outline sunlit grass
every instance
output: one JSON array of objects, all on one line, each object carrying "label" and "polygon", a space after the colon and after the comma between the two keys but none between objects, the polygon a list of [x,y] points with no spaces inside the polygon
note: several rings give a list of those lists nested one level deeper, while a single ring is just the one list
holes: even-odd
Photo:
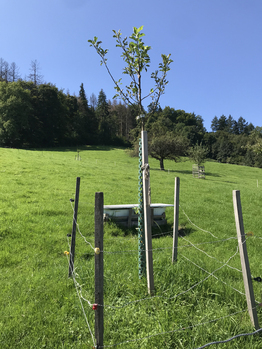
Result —
[{"label": "sunlit grass", "polygon": [[[235,291],[232,287],[244,293],[242,273],[225,266],[214,274],[217,278],[208,275],[228,261],[231,267],[241,269],[239,254],[234,255],[237,251],[236,233],[232,200],[232,190],[240,189],[245,230],[255,233],[247,241],[251,272],[254,277],[262,276],[260,251],[262,244],[261,222],[262,177],[260,169],[209,162],[205,164],[207,174],[205,181],[191,177],[192,164],[187,161],[177,163],[165,161],[166,171],[159,171],[159,162],[150,158],[152,202],[174,203],[174,181],[176,176],[180,176],[180,226],[184,228],[185,236],[179,238],[178,261],[172,266],[172,237],[168,236],[153,239],[153,246],[155,293],[157,297],[123,306],[127,303],[148,297],[146,279],[138,279],[138,260],[136,231],[124,229],[113,223],[104,225],[105,305],[122,306],[116,308],[105,307],[105,345],[139,339],[122,345],[126,348],[196,348],[211,341],[227,339],[237,334],[254,331],[246,309],[245,296]],[[69,199],[74,197],[77,176],[81,178],[78,220],[80,231],[94,245],[94,196],[96,191],[104,191],[104,204],[137,203],[138,163],[136,158],[129,157],[123,149],[86,147],[80,151],[81,161],[75,160],[76,150],[66,149],[35,151],[12,149],[0,149],[0,254],[1,276],[0,299],[1,314],[0,321],[0,348],[85,348],[93,345],[72,280],[68,278],[68,260],[64,252],[68,247],[67,234],[71,232],[73,212]],[[77,234],[75,263],[78,282],[82,285],[83,296],[94,303],[94,260],[92,248]],[[219,348],[261,348],[261,339],[256,336],[239,338]],[[168,226],[154,229],[156,234],[173,229],[173,210],[169,207],[166,211]],[[91,328],[94,333],[94,312],[85,301],[84,305]],[[261,283],[253,282],[256,301],[261,301]],[[261,308],[257,308],[261,325]],[[187,215],[195,225],[190,225]],[[197,230],[196,225],[204,230]]]}]

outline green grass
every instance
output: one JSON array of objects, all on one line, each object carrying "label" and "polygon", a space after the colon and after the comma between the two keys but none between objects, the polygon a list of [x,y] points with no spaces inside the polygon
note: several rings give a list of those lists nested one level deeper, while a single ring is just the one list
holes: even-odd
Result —
[{"label": "green grass", "polygon": [[[156,297],[148,297],[146,280],[138,279],[138,257],[136,252],[138,244],[135,230],[123,229],[113,223],[104,225],[104,301],[105,305],[121,306],[117,308],[105,307],[104,346],[129,341],[119,347],[128,348],[196,348],[213,341],[224,340],[237,334],[250,332],[254,330],[249,319],[245,297],[237,292],[232,287],[244,293],[242,274],[225,266],[214,274],[218,279],[211,276],[205,281],[191,289],[190,288],[208,276],[203,269],[211,273],[223,265],[237,251],[237,239],[221,240],[236,236],[236,232],[231,190],[240,189],[245,232],[253,231],[255,237],[248,238],[247,243],[252,276],[262,276],[261,263],[262,234],[261,229],[262,169],[206,162],[206,180],[201,180],[191,177],[192,164],[187,161],[177,163],[165,161],[166,172],[159,171],[159,162],[150,158],[152,202],[174,203],[174,178],[180,176],[180,223],[187,235],[179,238],[178,262],[172,265],[172,237],[168,236],[153,238],[154,277]],[[81,178],[78,221],[81,232],[90,243],[94,246],[94,199],[96,191],[104,191],[104,204],[137,203],[138,159],[129,157],[124,150],[104,147],[87,147],[80,150],[81,161],[75,161],[76,152],[72,149],[36,150],[0,149],[0,264],[1,268],[0,299],[0,347],[4,349],[15,348],[91,348],[93,344],[72,279],[68,279],[68,261],[63,251],[68,250],[67,234],[71,232],[73,212],[69,199],[74,197],[77,176]],[[76,240],[76,251],[75,264],[78,282],[82,285],[82,294],[89,302],[94,303],[94,252],[78,233]],[[220,344],[219,348],[261,348],[262,342],[259,336],[240,337],[225,344]],[[94,334],[94,310],[84,301],[85,312]],[[162,228],[162,232],[169,231],[173,223],[173,210],[169,207],[166,211],[168,225]],[[254,282],[255,299],[261,303],[262,284]],[[228,264],[241,270],[239,253]],[[190,224],[182,209],[195,225],[214,234],[216,238]],[[215,258],[211,259],[205,254],[193,247],[190,243]],[[262,325],[262,312],[259,306],[257,314]],[[143,298],[149,299],[123,306],[126,304]],[[157,227],[153,233],[162,233]]]}]

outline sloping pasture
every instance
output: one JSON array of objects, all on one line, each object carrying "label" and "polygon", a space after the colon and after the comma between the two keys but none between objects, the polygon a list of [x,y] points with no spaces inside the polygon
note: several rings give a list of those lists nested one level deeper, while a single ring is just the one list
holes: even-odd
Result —
[{"label": "sloping pasture", "polygon": [[[118,344],[124,348],[198,348],[212,341],[222,341],[242,333],[254,332],[248,315],[237,242],[231,190],[240,189],[245,231],[254,233],[246,240],[252,276],[262,276],[261,258],[262,242],[261,206],[262,200],[262,169],[210,162],[205,163],[206,180],[192,178],[192,164],[188,161],[177,162],[165,161],[166,171],[159,171],[159,162],[150,158],[152,202],[174,203],[174,180],[176,176],[180,177],[180,218],[181,236],[178,243],[178,261],[172,266],[172,238],[170,233],[173,222],[173,208],[166,209],[168,225],[154,230],[153,248],[155,291],[155,297],[148,297],[146,280],[139,280],[136,230],[123,229],[113,223],[105,224],[104,245],[105,320],[104,347]],[[94,344],[83,313],[73,280],[68,278],[68,260],[64,252],[69,249],[67,234],[71,232],[73,214],[69,199],[74,197],[76,177],[81,178],[78,218],[79,229],[89,243],[94,246],[94,196],[96,191],[104,191],[104,204],[137,203],[138,159],[129,157],[125,150],[102,147],[87,147],[80,150],[81,161],[75,160],[76,149],[39,150],[0,149],[0,276],[0,348],[92,348]],[[94,251],[77,232],[75,265],[76,269],[76,280],[81,287],[82,296],[92,304],[94,300]],[[225,344],[219,344],[219,348],[262,348],[262,339],[257,335],[237,338]],[[82,299],[84,309],[92,334],[94,334],[94,310]],[[255,297],[258,302],[262,302],[262,283],[253,281]],[[262,308],[257,306],[258,316],[262,327]]]}]

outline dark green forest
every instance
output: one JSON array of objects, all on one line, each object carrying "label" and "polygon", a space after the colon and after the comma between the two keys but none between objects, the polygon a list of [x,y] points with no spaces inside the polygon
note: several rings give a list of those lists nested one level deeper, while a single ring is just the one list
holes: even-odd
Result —
[{"label": "dark green forest", "polygon": [[[88,98],[85,92],[83,82],[79,88],[79,95],[75,96],[58,89],[54,84],[41,82],[43,78],[39,73],[39,68],[36,61],[31,62],[31,72],[26,79],[21,79],[15,62],[10,65],[0,58],[0,147],[29,148],[39,148],[73,146],[90,145],[106,145],[136,147],[141,128],[140,121],[136,119],[139,112],[137,106],[128,106],[116,100],[110,101],[102,89],[97,97],[93,94]],[[240,116],[236,121],[231,115],[227,116],[214,117],[211,124],[211,132],[207,132],[204,126],[202,116],[190,113],[167,106],[163,110],[160,106],[153,112],[150,104],[145,112],[145,128],[148,132],[151,155],[160,160],[167,158],[177,161],[181,155],[187,155],[189,150],[196,145],[202,145],[207,151],[207,158],[222,162],[249,166],[262,167],[262,127],[256,127]]]}]

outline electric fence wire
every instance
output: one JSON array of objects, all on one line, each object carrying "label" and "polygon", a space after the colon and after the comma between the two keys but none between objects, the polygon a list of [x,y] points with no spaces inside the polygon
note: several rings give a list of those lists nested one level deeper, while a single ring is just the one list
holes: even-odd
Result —
[{"label": "electric fence wire", "polygon": [[226,266],[230,259],[234,257],[237,254],[238,250],[237,251],[231,258],[230,256],[230,258],[224,265],[218,268],[214,271],[211,273],[207,271],[195,263],[190,260],[186,257],[182,255],[182,257],[186,259],[194,265],[198,267],[200,269],[210,275],[205,278],[205,279],[200,282],[202,282],[206,280],[211,276],[212,276],[229,287],[233,289],[237,292],[245,296],[246,295],[232,286],[228,284],[214,275],[214,273]]},{"label": "electric fence wire", "polygon": [[[163,298],[168,301],[169,300],[176,298],[187,293],[197,286],[199,285],[205,281],[210,277],[212,276],[234,290],[242,295],[246,295],[245,294],[231,286],[225,282],[217,278],[214,274],[216,272],[226,266],[229,261],[238,253],[238,248],[237,246],[237,251],[220,267],[215,270],[211,273],[207,271],[190,260],[186,257],[182,255],[181,256],[186,259],[191,263],[193,264],[209,275],[192,286],[190,288],[175,295],[170,297],[168,297],[164,295],[157,295],[148,297],[144,297],[144,298],[132,301],[126,303],[118,306],[113,305],[105,304],[104,305],[98,304],[98,306],[111,308],[114,309],[120,309],[131,305],[137,303],[147,300],[151,300],[155,298]],[[83,297],[82,297],[84,301],[90,302]],[[166,292],[165,290],[163,293]]]},{"label": "electric fence wire", "polygon": [[[120,309],[135,303],[142,302],[142,301],[154,298],[165,298],[166,300],[173,299],[179,296],[188,292],[192,289],[206,280],[211,276],[213,276],[220,281],[233,289],[237,292],[243,295],[244,295],[242,292],[229,285],[223,281],[218,279],[215,275],[213,275],[215,272],[221,269],[225,266],[229,266],[227,264],[238,252],[238,248],[237,246],[237,250],[234,254],[234,255],[229,258],[227,262],[222,265],[222,266],[211,273],[210,273],[199,266],[190,260],[186,257],[182,255],[182,257],[183,257],[196,266],[201,269],[205,272],[209,274],[208,276],[191,287],[187,290],[180,293],[172,297],[168,297],[160,295],[159,296],[155,296],[147,297],[137,300],[128,302],[120,306],[106,305],[102,305],[98,304],[98,306],[109,307],[113,309]],[[137,254],[137,250],[131,250],[127,251],[120,251],[112,252],[102,251],[100,252],[109,253],[123,253],[136,252]],[[89,303],[90,306],[91,304],[86,298],[82,296],[82,292],[81,294],[81,298],[85,301]],[[157,249],[153,249],[155,250],[168,249],[166,248],[159,248]],[[223,241],[231,239],[232,238],[227,238],[229,239],[223,239]],[[187,246],[192,246],[196,247],[191,243],[189,244],[192,244]],[[87,242],[85,238],[84,236],[84,240]],[[87,243],[92,246],[89,242]],[[79,234],[83,237],[81,233]],[[172,248],[171,246],[170,249]]]},{"label": "electric fence wire", "polygon": [[79,234],[80,234],[86,243],[90,245],[93,250],[95,250],[95,249],[90,242],[89,243],[81,232],[79,226],[79,225],[76,221],[74,217],[75,217],[75,212],[72,202],[70,201],[73,212],[73,220],[75,223],[78,229]]},{"label": "electric fence wire", "polygon": [[[71,201],[70,202],[73,212],[73,219],[76,224],[79,233],[86,243],[90,245],[93,250],[95,250],[91,243],[87,241],[85,237],[81,232],[79,226],[79,224],[75,221],[74,214],[75,213],[73,205]],[[130,250],[114,251],[99,251],[102,253],[114,254],[123,253],[137,253],[138,251],[138,249],[134,250]],[[204,242],[195,244],[195,246],[197,245],[208,244],[217,243],[227,241],[231,239],[237,239],[237,237],[231,237],[229,238],[223,239],[215,241]],[[192,224],[200,230],[207,232],[216,238],[213,234],[208,231],[202,229],[197,226],[188,218],[191,224]],[[149,251],[163,250],[167,249],[171,249],[174,247],[166,247],[164,248],[160,248],[152,249]],[[182,246],[177,246],[176,248],[190,247],[190,245],[184,245]],[[161,235],[164,234],[169,234],[173,232],[168,232],[166,233],[165,233],[154,235],[155,236]],[[183,209],[182,209],[185,215],[188,217],[185,213]],[[141,251],[145,251],[147,250],[143,250]]]},{"label": "electric fence wire", "polygon": [[[156,298],[164,298],[167,300],[173,299],[192,290],[192,289],[206,280],[211,276],[222,282],[233,289],[240,294],[246,295],[243,293],[219,279],[214,275],[215,272],[221,269],[226,266],[230,267],[228,263],[238,252],[238,246],[237,251],[219,268],[218,268],[211,273],[207,271],[190,260],[186,257],[182,255],[182,257],[186,259],[193,264],[199,268],[203,271],[209,274],[208,276],[185,291],[181,292],[173,297],[160,296],[146,297],[145,298],[129,302],[121,306],[103,305],[97,305],[99,306],[108,307],[116,309],[122,308],[129,305],[146,300]],[[193,326],[185,327],[176,330],[164,332],[159,333],[136,339],[126,341],[110,345],[106,345],[102,347],[112,347],[140,340],[146,339],[157,336],[193,328],[199,326],[214,322],[246,311],[248,310],[243,310],[235,313],[206,322],[197,324]],[[94,345],[95,345],[94,338],[84,310],[81,298],[85,301],[90,305],[92,304],[86,299],[82,295],[81,286],[76,280],[74,275],[73,278],[76,289],[81,305]],[[202,349],[208,346],[215,344],[225,343],[242,336],[247,336],[256,334],[262,330],[262,328],[250,333],[236,335],[226,340],[213,342],[208,343],[196,349]],[[198,227],[193,223],[191,221],[182,209],[184,213],[187,217],[191,224],[192,224],[202,231],[210,233],[213,237],[217,238],[213,234]],[[86,239],[82,234],[77,223],[78,230],[83,239],[94,249],[92,245]],[[197,248],[201,252],[205,253],[208,257],[213,258],[219,262],[224,263],[209,255],[203,251]],[[122,253],[133,252],[137,252],[137,250],[131,250],[127,251],[118,251]],[[192,246],[196,248],[197,243],[195,245],[188,241],[191,245],[182,246],[180,247]],[[215,242],[226,241],[233,238],[228,238]],[[232,267],[233,270],[241,271],[237,269]],[[104,251],[102,252],[113,253],[115,252],[111,252]],[[158,250],[163,248],[153,249]],[[77,287],[81,289],[78,291]],[[208,243],[214,243],[212,242],[205,242]],[[69,264],[69,258],[68,261]]]},{"label": "electric fence wire", "polygon": [[[194,244],[183,237],[182,238],[194,247],[194,248],[203,253],[210,258],[215,260],[220,263],[223,264],[223,263],[224,262],[220,261],[214,257],[209,255],[208,253],[200,249],[194,245]],[[236,268],[229,265],[226,266],[228,267],[241,273],[242,273],[242,270],[240,270]]]},{"label": "electric fence wire", "polygon": [[[71,271],[73,272],[71,273],[74,283],[77,294],[79,299],[83,314],[84,314],[85,320],[89,330],[94,346],[95,348],[95,342],[93,334],[91,330],[91,328],[86,315],[81,298],[81,294],[78,289],[79,285],[75,278],[75,271]],[[70,268],[70,260],[68,256],[67,257],[67,258],[69,266]],[[88,300],[89,305],[91,305],[89,301]]]},{"label": "electric fence wire", "polygon": [[[237,237],[232,237],[228,238],[214,241],[203,242],[194,244],[195,245],[193,246],[208,244],[218,243],[227,241],[233,239],[237,239]],[[130,250],[114,251],[99,251],[101,252],[109,254],[129,253],[137,253],[138,251],[138,249],[134,250]],[[157,251],[162,250],[171,249],[174,247],[170,246],[172,247],[166,247],[151,249],[149,251]],[[190,245],[183,245],[175,247],[178,249],[181,249],[185,247],[194,247],[192,246],[193,244],[191,242]],[[148,250],[140,250],[142,251],[146,251]]]},{"label": "electric fence wire", "polygon": [[218,344],[226,343],[235,339],[243,336],[247,336],[254,335],[260,332],[261,330],[262,332],[262,328],[260,328],[253,332],[249,333],[245,333],[236,335],[226,340],[216,341],[208,343],[200,347],[196,348],[197,349],[202,349],[207,347],[211,345]]},{"label": "electric fence wire", "polygon": [[182,210],[184,214],[187,218],[190,223],[197,228],[197,229],[210,234],[211,235],[215,238],[217,238],[215,235],[210,232],[199,227],[192,222],[181,206],[180,204],[179,206]]},{"label": "electric fence wire", "polygon": [[[133,339],[114,344],[104,345],[103,348],[110,347],[114,347],[120,345],[138,341],[147,339],[161,335],[163,335],[194,328],[200,326],[206,325],[210,323],[216,322],[223,319],[234,316],[241,313],[248,311],[246,309],[244,310],[232,313],[228,315],[221,317],[208,321],[196,324],[192,326],[184,327],[174,330],[151,335],[135,339]],[[73,278],[78,296],[79,297],[82,309],[92,337],[94,343],[94,339],[83,307],[80,297],[85,301],[87,301],[90,306],[92,304],[91,303],[83,297],[81,291],[81,287],[77,281],[75,280],[75,276],[74,274]],[[202,349],[208,346],[215,344],[225,343],[230,341],[236,338],[243,336],[253,335],[257,333],[262,330],[262,329],[260,329],[256,331],[251,333],[241,334],[234,336],[227,340],[208,343],[201,347],[197,348],[198,349]],[[154,297],[147,297],[138,301],[155,298],[161,296],[156,296]],[[190,290],[197,285],[197,284],[187,290],[179,294],[179,295],[189,291]],[[203,281],[211,276],[215,271],[213,273],[209,273],[210,275],[202,281]],[[121,308],[124,306],[120,307],[116,307],[110,306],[113,308]],[[234,256],[230,257],[228,261],[235,256],[233,255]],[[77,287],[80,287],[80,291],[78,291]],[[135,302],[131,302],[127,304],[134,303]],[[69,262],[69,257],[68,259],[68,264]],[[221,269],[222,267],[218,268]],[[173,298],[175,297],[170,297]]]},{"label": "electric fence wire", "polygon": [[[155,334],[154,334],[139,338],[128,340],[121,342],[118,343],[101,346],[101,348],[112,347],[120,345],[129,343],[143,340],[147,339],[161,335],[164,335],[177,332],[195,328],[197,327],[206,325],[211,323],[216,322],[220,320],[234,316],[241,313],[247,312],[247,309],[246,309],[244,310],[243,310],[226,315],[209,321],[203,322],[193,325],[179,328],[174,330],[162,332]],[[242,334],[242,336],[245,335],[250,335],[248,334]],[[200,347],[202,348],[198,348],[196,349],[201,349],[205,347]],[[260,330],[258,330],[254,332],[255,335],[255,333]],[[237,336],[233,337],[231,338],[233,339]]]}]

